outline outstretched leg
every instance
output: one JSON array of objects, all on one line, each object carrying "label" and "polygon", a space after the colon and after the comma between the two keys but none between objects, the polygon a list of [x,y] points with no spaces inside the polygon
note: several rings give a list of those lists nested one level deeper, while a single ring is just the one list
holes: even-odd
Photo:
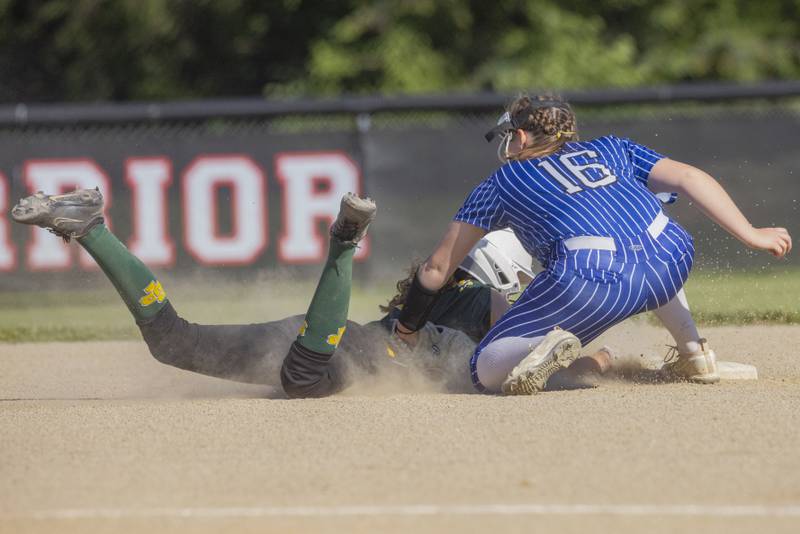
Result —
[{"label": "outstretched leg", "polygon": [[89,252],[115,287],[137,322],[145,322],[155,317],[166,304],[166,294],[152,272],[121,243],[102,222],[103,198],[99,190],[85,189],[61,195],[47,195],[41,192],[23,199],[12,209],[12,216],[16,222],[40,226],[68,241],[74,238]]},{"label": "outstretched leg", "polygon": [[179,316],[170,303],[163,287],[154,274],[118,240],[103,223],[102,214],[103,198],[98,190],[78,190],[64,195],[46,195],[41,192],[23,199],[12,211],[12,216],[16,222],[40,226],[67,240],[76,239],[96,261],[118,292],[135,319],[152,354],[160,362],[183,369],[215,377],[274,386],[278,386],[281,361],[297,330],[299,317],[263,324],[239,325],[201,325],[190,323]]},{"label": "outstretched leg", "polygon": [[700,348],[699,340],[700,336],[693,318],[683,288],[668,303],[652,311],[672,336],[680,353],[684,354],[697,352]]},{"label": "outstretched leg", "polygon": [[153,356],[161,362],[186,370],[220,378],[274,386],[278,386],[278,366],[296,328],[297,321],[290,318],[269,323],[238,325],[201,325],[189,322],[179,316],[169,301],[161,284],[151,271],[122,244],[102,223],[77,240],[92,256],[111,281],[132,313]]},{"label": "outstretched leg", "polygon": [[287,395],[291,397],[317,397],[326,396],[336,392],[344,385],[343,377],[337,375],[336,367],[329,365],[346,329],[352,277],[352,259],[357,244],[366,234],[367,228],[375,216],[376,206],[371,199],[363,199],[353,194],[347,194],[342,199],[339,215],[331,228],[331,234],[328,257],[315,292],[296,340],[292,345],[284,360],[281,372],[281,381]]}]

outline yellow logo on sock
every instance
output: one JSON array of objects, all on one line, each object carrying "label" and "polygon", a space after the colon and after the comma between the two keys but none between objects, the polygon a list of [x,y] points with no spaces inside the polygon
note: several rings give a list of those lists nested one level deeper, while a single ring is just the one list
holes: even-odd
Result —
[{"label": "yellow logo on sock", "polygon": [[150,305],[155,302],[162,303],[166,298],[166,293],[159,281],[153,280],[143,289],[145,295],[138,300],[140,304],[145,307]]},{"label": "yellow logo on sock", "polygon": [[308,326],[308,324],[305,320],[299,329],[298,333],[298,337],[302,337],[305,336]]},{"label": "yellow logo on sock", "polygon": [[326,342],[330,345],[337,347],[341,341],[342,336],[347,328],[345,327],[339,327],[337,334],[332,334],[327,337]]}]

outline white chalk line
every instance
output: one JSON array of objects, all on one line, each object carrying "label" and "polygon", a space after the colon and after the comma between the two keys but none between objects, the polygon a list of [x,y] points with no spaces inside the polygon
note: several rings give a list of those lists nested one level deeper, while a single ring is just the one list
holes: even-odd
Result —
[{"label": "white chalk line", "polygon": [[800,505],[697,505],[625,504],[621,505],[603,504],[486,504],[464,505],[421,505],[300,506],[208,507],[106,508],[75,508],[40,510],[25,514],[0,516],[4,519],[65,520],[97,519],[211,519],[267,518],[372,517],[394,516],[405,517],[446,516],[504,516],[527,515],[582,516],[674,516],[722,518],[731,517],[800,517]]}]

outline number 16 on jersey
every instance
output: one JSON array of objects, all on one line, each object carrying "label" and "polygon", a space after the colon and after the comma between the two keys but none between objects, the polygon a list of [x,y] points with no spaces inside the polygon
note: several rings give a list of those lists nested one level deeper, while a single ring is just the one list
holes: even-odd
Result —
[{"label": "number 16 on jersey", "polygon": [[[617,181],[617,177],[604,165],[596,161],[584,164],[577,164],[573,160],[578,157],[585,156],[597,160],[597,153],[591,150],[583,150],[560,155],[559,160],[571,176],[569,177],[564,174],[549,161],[540,162],[538,166],[563,186],[568,194],[573,194],[585,190],[579,184],[592,189],[608,185]],[[592,181],[585,171],[590,169],[594,169],[600,172],[601,178]]]}]

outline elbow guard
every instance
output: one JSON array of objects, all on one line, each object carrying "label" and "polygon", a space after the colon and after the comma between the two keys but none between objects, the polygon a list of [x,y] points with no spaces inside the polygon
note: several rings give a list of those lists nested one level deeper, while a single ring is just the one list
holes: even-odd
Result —
[{"label": "elbow guard", "polygon": [[425,324],[432,308],[438,297],[440,291],[432,291],[422,286],[419,280],[419,272],[417,272],[412,283],[400,314],[398,318],[399,323],[403,328],[413,332],[420,330]]}]

